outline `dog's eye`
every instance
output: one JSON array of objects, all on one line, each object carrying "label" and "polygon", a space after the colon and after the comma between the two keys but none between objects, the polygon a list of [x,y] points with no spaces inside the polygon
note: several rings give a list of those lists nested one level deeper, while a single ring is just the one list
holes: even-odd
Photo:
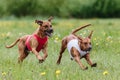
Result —
[{"label": "dog's eye", "polygon": [[49,26],[52,27],[52,25]]},{"label": "dog's eye", "polygon": [[91,45],[91,41],[89,44]]}]

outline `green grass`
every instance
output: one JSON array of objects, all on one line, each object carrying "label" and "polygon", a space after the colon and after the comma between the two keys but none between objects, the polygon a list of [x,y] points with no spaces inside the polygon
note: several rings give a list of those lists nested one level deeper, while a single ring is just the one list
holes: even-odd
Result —
[{"label": "green grass", "polygon": [[[51,39],[50,37],[49,39],[48,52],[48,57],[44,63],[40,64],[39,65],[38,61],[35,56],[31,52],[30,54],[24,61],[21,65],[17,63],[18,54],[18,50],[16,45],[13,49],[7,49],[3,46],[6,44],[9,44],[13,42],[17,38],[26,34],[30,34],[34,32],[36,29],[38,25],[34,23],[34,19],[24,19],[16,20],[12,19],[14,20],[0,20],[0,80],[119,80],[120,78],[119,73],[120,75],[120,19],[70,19],[54,19],[53,22],[54,34]],[[79,26],[87,24],[87,23],[91,23],[93,25],[78,32],[78,35],[80,35],[84,37],[88,35],[91,30],[94,30],[94,33],[92,37],[92,41],[93,49],[91,52],[91,58],[93,62],[97,62],[98,66],[96,68],[92,68],[88,65],[84,59],[80,59],[84,65],[89,67],[89,69],[85,71],[81,70],[81,69],[75,61],[71,61],[67,49],[63,55],[62,60],[60,66],[56,65],[56,61],[58,57],[59,53],[61,40],[64,36],[68,35],[71,31]],[[55,70],[60,70],[60,74],[57,76],[55,72],[57,71]],[[103,75],[103,74],[106,70],[107,71],[108,75]],[[41,51],[39,55],[42,55]],[[45,75],[41,75],[42,72]]]}]

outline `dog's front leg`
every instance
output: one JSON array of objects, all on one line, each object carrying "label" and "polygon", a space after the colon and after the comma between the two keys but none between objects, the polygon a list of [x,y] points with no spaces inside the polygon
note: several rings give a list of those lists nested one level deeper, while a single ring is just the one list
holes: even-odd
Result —
[{"label": "dog's front leg", "polygon": [[85,55],[85,58],[88,64],[92,67],[96,67],[97,65],[97,63],[92,63],[92,61],[90,59],[90,54],[89,53]]},{"label": "dog's front leg", "polygon": [[31,38],[30,44],[31,44],[32,53],[35,54],[36,57],[39,61],[41,63],[45,60],[40,56],[38,51],[36,51],[38,45],[39,45],[38,41],[34,38]]},{"label": "dog's front leg", "polygon": [[48,54],[46,49],[43,49],[42,51],[44,55],[43,54],[43,59],[45,62],[46,57],[47,59]]},{"label": "dog's front leg", "polygon": [[88,69],[88,67],[85,67],[80,60],[80,55],[77,49],[73,47],[71,50],[71,54],[76,62],[78,63],[80,67],[84,70]]},{"label": "dog's front leg", "polygon": [[44,60],[39,54],[36,50],[36,48],[32,48],[32,52],[36,55],[36,57],[39,61],[41,64]]},{"label": "dog's front leg", "polygon": [[88,68],[89,67],[85,67],[80,60],[80,57],[79,56],[75,56],[74,59],[79,65],[83,70],[87,70]]},{"label": "dog's front leg", "polygon": [[47,41],[43,47],[42,51],[44,55],[43,56],[43,61],[44,59],[44,62],[48,55],[47,50],[47,48],[48,42]]}]

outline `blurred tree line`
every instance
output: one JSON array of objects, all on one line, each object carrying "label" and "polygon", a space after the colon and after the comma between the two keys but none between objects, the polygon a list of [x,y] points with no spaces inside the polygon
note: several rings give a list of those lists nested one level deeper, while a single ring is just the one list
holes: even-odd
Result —
[{"label": "blurred tree line", "polygon": [[93,17],[105,18],[120,17],[120,0],[0,0],[0,17],[9,16],[13,15],[14,16],[18,17],[27,16],[50,16],[50,15],[59,17],[63,17],[70,18],[68,17],[80,18],[95,18]]}]

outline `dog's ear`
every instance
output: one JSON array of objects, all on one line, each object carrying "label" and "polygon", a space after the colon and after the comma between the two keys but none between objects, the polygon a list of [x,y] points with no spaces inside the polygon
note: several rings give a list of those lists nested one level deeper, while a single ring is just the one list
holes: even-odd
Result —
[{"label": "dog's ear", "polygon": [[48,19],[48,20],[50,23],[53,18],[51,15]]},{"label": "dog's ear", "polygon": [[78,38],[80,41],[84,41],[83,40],[79,35]]},{"label": "dog's ear", "polygon": [[43,23],[43,21],[39,20],[35,20],[35,23],[39,24],[37,25],[42,25]]},{"label": "dog's ear", "polygon": [[88,37],[89,38],[91,39],[93,32],[94,31],[91,31]]},{"label": "dog's ear", "polygon": [[75,35],[81,42],[83,40],[82,37],[79,36],[75,34],[72,35]]}]

